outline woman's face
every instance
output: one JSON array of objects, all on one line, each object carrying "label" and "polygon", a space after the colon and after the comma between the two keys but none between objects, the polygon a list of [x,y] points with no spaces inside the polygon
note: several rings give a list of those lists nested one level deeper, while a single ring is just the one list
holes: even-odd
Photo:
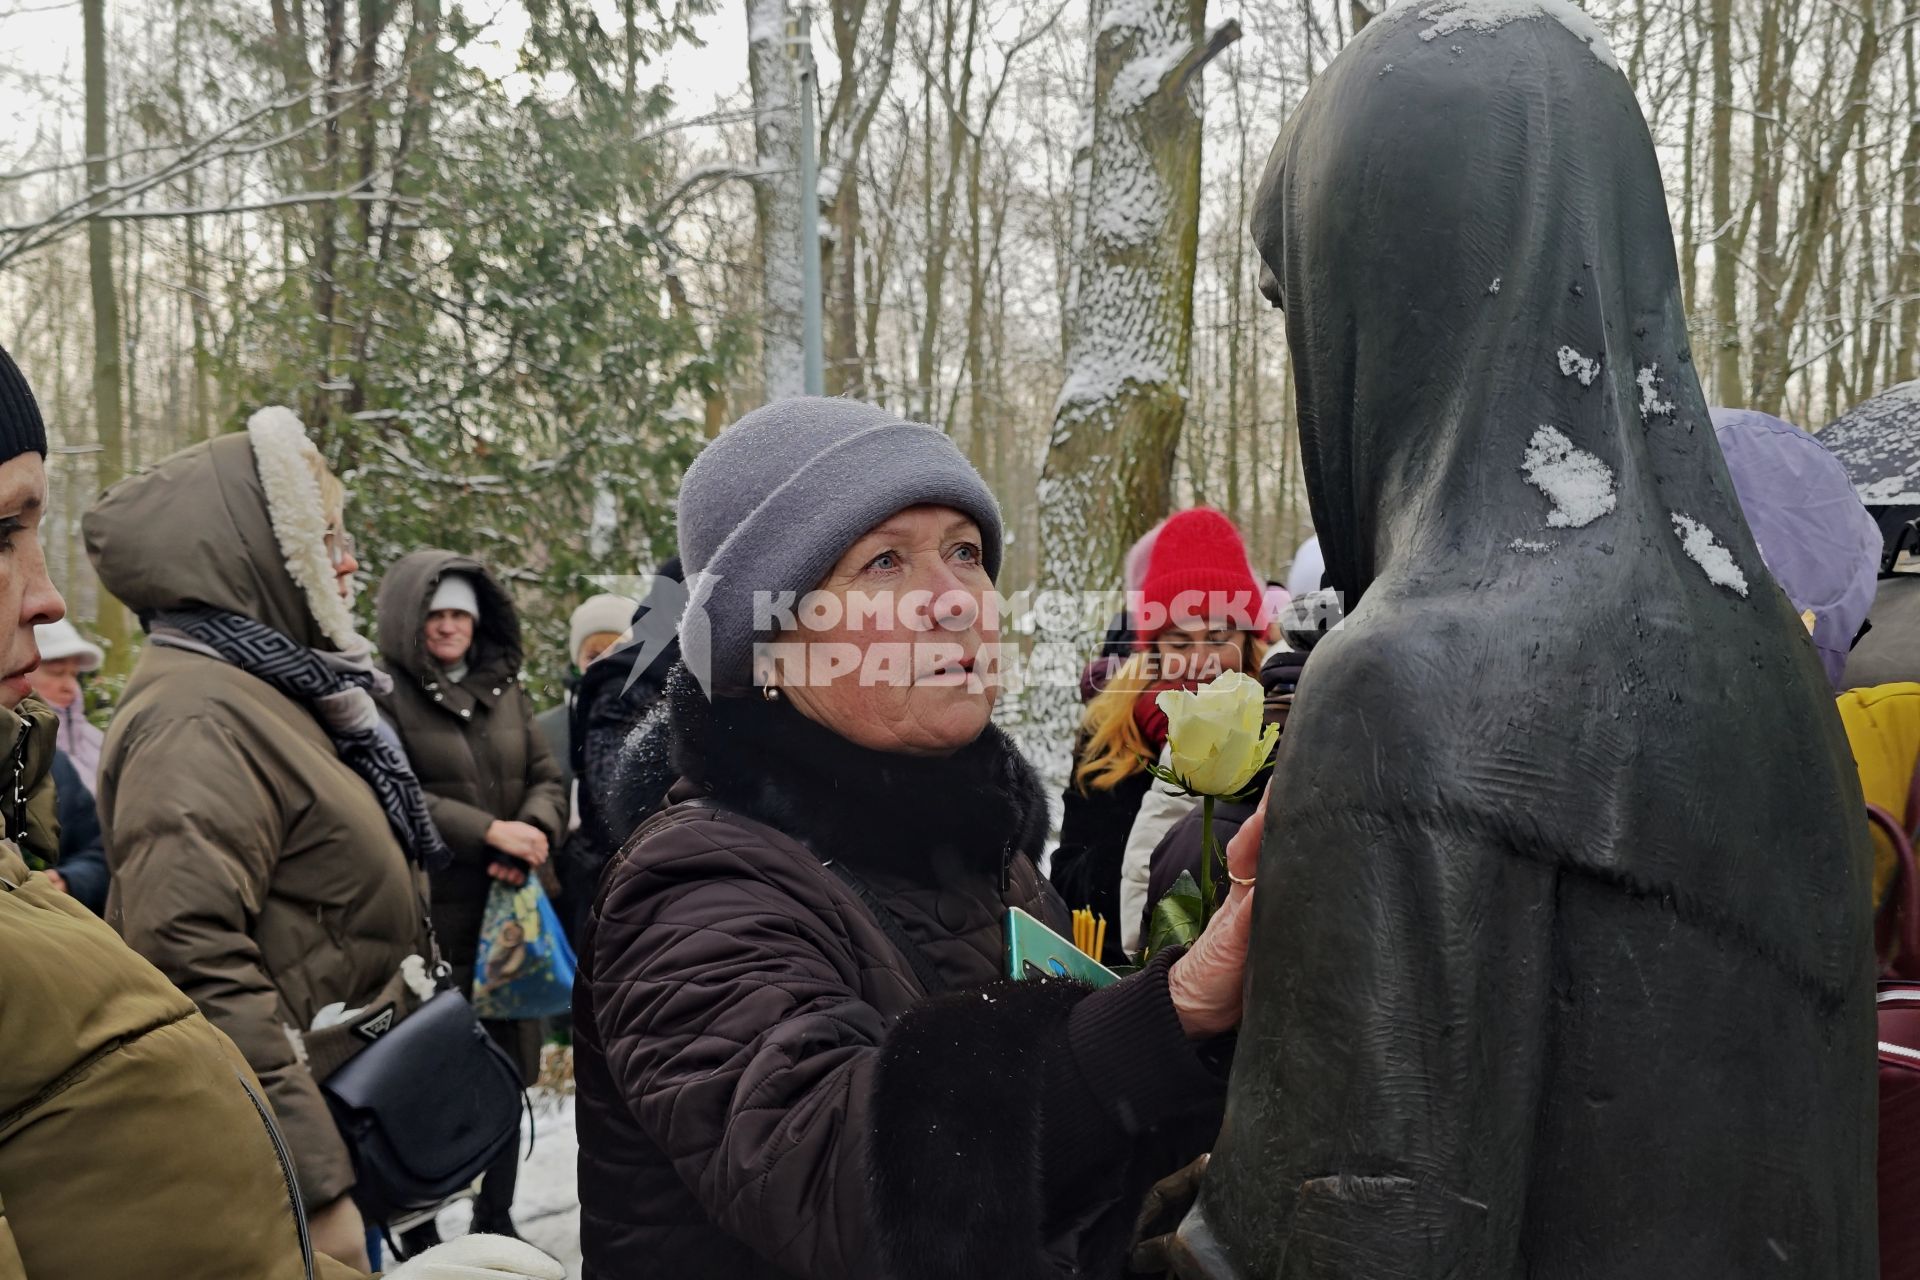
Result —
[{"label": "woman's face", "polygon": [[608,651],[620,639],[620,632],[598,632],[590,635],[583,640],[578,657],[578,667],[583,670]]},{"label": "woman's face", "polygon": [[38,532],[44,513],[47,483],[43,458],[29,451],[0,464],[0,632],[4,633],[4,654],[0,656],[0,705],[11,710],[34,691],[27,675],[39,664],[34,627],[60,620],[65,614],[64,602],[49,576]]},{"label": "woman's face", "polygon": [[30,684],[42,701],[55,708],[63,710],[72,705],[80,695],[80,684],[78,676],[79,660],[76,656],[43,661],[29,677]]},{"label": "woman's face", "polygon": [[351,603],[354,595],[354,577],[360,567],[356,557],[356,548],[352,536],[345,531],[341,517],[336,516],[330,524],[325,536],[325,545],[336,581],[336,589],[341,598]]},{"label": "woman's face", "polygon": [[780,633],[771,663],[763,663],[759,682],[773,684],[799,711],[854,743],[873,749],[919,755],[946,755],[972,742],[988,724],[998,686],[992,669],[998,622],[986,603],[992,584],[984,564],[981,533],[971,518],[947,507],[919,506],[898,512],[850,546],[813,595],[800,602],[795,626]]},{"label": "woman's face", "polygon": [[424,642],[429,653],[435,661],[444,667],[455,665],[464,659],[473,642],[474,618],[464,610],[442,609],[429,613],[424,625]]},{"label": "woman's face", "polygon": [[1202,624],[1171,625],[1156,638],[1154,644],[1161,680],[1206,682],[1224,672],[1244,670],[1246,634],[1232,629],[1210,628]]}]

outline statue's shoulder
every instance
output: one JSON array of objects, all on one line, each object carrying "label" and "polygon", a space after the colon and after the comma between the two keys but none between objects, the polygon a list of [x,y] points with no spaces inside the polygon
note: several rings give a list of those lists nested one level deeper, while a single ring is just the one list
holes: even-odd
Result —
[{"label": "statue's shoulder", "polygon": [[1424,705],[1487,694],[1488,664],[1512,663],[1519,656],[1512,644],[1515,621],[1484,602],[1437,600],[1418,605],[1398,604],[1382,608],[1367,608],[1322,637],[1303,669],[1296,706],[1320,697]]},{"label": "statue's shoulder", "polygon": [[1279,774],[1298,805],[1329,810],[1400,808],[1414,802],[1455,812],[1484,807],[1491,816],[1513,798],[1486,785],[1485,771],[1505,768],[1501,761],[1532,756],[1525,771],[1539,787],[1553,768],[1535,755],[1534,732],[1567,718],[1566,693],[1528,667],[1531,642],[1515,634],[1518,621],[1500,609],[1443,601],[1424,608],[1367,609],[1321,639],[1305,665],[1282,740]]}]

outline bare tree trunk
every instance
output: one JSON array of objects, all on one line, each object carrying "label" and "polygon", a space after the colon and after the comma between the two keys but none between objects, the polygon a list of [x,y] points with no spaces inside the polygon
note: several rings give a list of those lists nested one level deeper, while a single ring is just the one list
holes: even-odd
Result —
[{"label": "bare tree trunk", "polygon": [[[1910,114],[1906,143],[1900,162],[1900,249],[1892,283],[1900,316],[1898,345],[1894,361],[1893,380],[1900,384],[1915,378],[1916,355],[1920,348],[1920,292],[1920,111]],[[1920,94],[1920,66],[1916,65],[1914,23],[1920,16],[1920,2],[1907,1],[1903,37],[1903,58],[1909,104]]]},{"label": "bare tree trunk", "polygon": [[856,59],[868,0],[837,0],[832,6],[833,36],[841,74],[824,132],[838,131],[841,138],[833,153],[839,174],[827,220],[836,229],[827,272],[826,387],[831,394],[865,395],[869,369],[862,357],[860,341],[859,252],[864,241],[860,193],[861,171],[872,121],[885,100],[896,47],[901,0],[888,0],[881,16],[878,55],[862,69]]},{"label": "bare tree trunk", "polygon": [[1766,403],[1763,391],[1775,361],[1775,348],[1786,343],[1775,327],[1782,268],[1779,239],[1781,173],[1785,156],[1775,153],[1771,124],[1780,103],[1780,4],[1762,5],[1757,90],[1752,116],[1752,184],[1748,209],[1757,211],[1754,263],[1755,281],[1751,355],[1751,392],[1747,401],[1764,411],[1777,412],[1778,406]]},{"label": "bare tree trunk", "polygon": [[[871,380],[873,397],[884,395],[884,385],[879,380],[879,335],[885,288],[893,262],[897,234],[902,218],[898,208],[889,207],[879,224],[879,238],[863,259],[864,307],[864,354],[861,364],[863,374]],[[902,145],[896,170],[883,189],[895,193],[899,191],[910,167],[910,149]]]},{"label": "bare tree trunk", "polygon": [[[1861,0],[1859,7],[1861,27],[1839,120],[1804,184],[1797,220],[1796,260],[1775,314],[1769,320],[1780,334],[1790,334],[1800,320],[1815,277],[1829,219],[1833,217],[1838,184],[1843,165],[1865,113],[1871,76],[1881,48],[1876,0]],[[1758,403],[1763,407],[1780,404],[1791,368],[1791,353],[1783,342],[1762,384]]]},{"label": "bare tree trunk", "polygon": [[828,395],[864,396],[866,381],[859,342],[859,253],[862,235],[859,182],[853,170],[843,170],[827,219],[835,230],[830,247],[824,250],[825,263],[825,385]]},{"label": "bare tree trunk", "polygon": [[[1879,262],[1873,224],[1874,212],[1867,200],[1869,189],[1868,154],[1864,148],[1855,152],[1855,166],[1860,212],[1860,272],[1858,276],[1860,313],[1867,318],[1867,341],[1858,344],[1852,384],[1864,396],[1874,384],[1874,373],[1889,334],[1890,310],[1877,302],[1879,291]],[[1846,281],[1846,257],[1836,235],[1836,248],[1832,266],[1835,282]],[[1837,415],[1837,411],[1828,415],[1829,421]]]},{"label": "bare tree trunk", "polygon": [[[94,485],[103,490],[126,473],[122,385],[122,343],[120,309],[114,269],[114,242],[110,223],[96,216],[88,224],[88,260],[93,319],[93,413],[99,446]],[[108,89],[105,14],[105,0],[82,0],[84,63],[86,175],[95,208],[108,202]],[[107,648],[106,669],[120,675],[130,669],[132,658],[126,612],[120,603],[102,592],[94,627]]]},{"label": "bare tree trunk", "polygon": [[[188,218],[182,229],[186,300],[191,325],[190,370],[186,433],[188,440],[206,439],[212,434],[211,391],[209,383],[209,334],[212,310],[199,218]],[[172,87],[180,113],[177,132],[182,145],[188,142],[192,133],[184,73],[187,60],[184,40],[188,19],[187,0],[175,0],[173,11]],[[191,170],[183,176],[183,196],[187,207],[196,207],[200,175]]]},{"label": "bare tree trunk", "polygon": [[946,171],[943,186],[933,206],[925,268],[924,321],[920,336],[916,375],[921,397],[920,417],[926,422],[938,422],[937,379],[938,346],[947,262],[951,246],[955,195],[960,179],[968,137],[968,115],[980,13],[980,0],[967,0],[967,21],[964,41],[955,59],[953,17],[949,6],[949,21],[943,37],[943,66],[959,66],[958,84],[945,103],[947,110]]},{"label": "bare tree trunk", "polygon": [[[338,297],[337,276],[339,249],[336,239],[337,208],[333,201],[324,201],[315,206],[315,247],[313,261],[313,294],[318,346],[319,386],[324,389],[332,384],[336,343],[335,322]],[[338,189],[342,147],[340,111],[344,72],[346,0],[321,0],[324,25],[324,103],[328,115],[323,127],[322,190]],[[323,402],[324,390],[315,395],[316,407]]]},{"label": "bare tree trunk", "polygon": [[[703,389],[703,429],[707,440],[716,437],[727,423],[727,401],[724,384],[716,380]],[[675,270],[668,269],[664,274],[669,301],[675,315],[693,327],[692,307],[684,284]]]},{"label": "bare tree trunk", "polygon": [[[1698,200],[1695,164],[1700,73],[1698,56],[1688,56],[1687,61],[1686,106],[1682,160],[1682,189],[1683,197],[1680,260],[1682,273],[1683,305],[1688,317],[1694,316],[1697,309],[1698,246],[1696,236],[1696,212]],[[1689,6],[1683,18],[1683,29],[1697,26],[1698,6]]]},{"label": "bare tree trunk", "polygon": [[[1248,422],[1242,410],[1242,336],[1249,322],[1246,307],[1246,270],[1237,266],[1239,260],[1230,256],[1226,277],[1226,421],[1229,434],[1228,487],[1230,509],[1252,546],[1258,547],[1258,523],[1263,517],[1259,501],[1259,424]],[[1237,57],[1226,62],[1232,92],[1236,138],[1234,216],[1228,232],[1237,240],[1248,226],[1247,191],[1248,150],[1244,97]],[[1239,441],[1245,434],[1249,447],[1253,497],[1250,507],[1243,502]],[[1355,28],[1358,32],[1373,15],[1356,2]]]},{"label": "bare tree trunk", "polygon": [[1731,64],[1731,0],[1710,0],[1709,17],[1713,95],[1709,157],[1714,252],[1713,293],[1715,330],[1714,396],[1722,405],[1737,406],[1741,396],[1740,342],[1737,313],[1737,246],[1733,233],[1734,214],[1731,195],[1733,87]]},{"label": "bare tree trunk", "polygon": [[137,471],[143,464],[142,388],[149,384],[138,362],[144,336],[145,228],[137,224],[119,237],[117,247],[120,261],[115,277],[122,294],[119,310],[121,321],[121,377],[125,441],[125,471]]},{"label": "bare tree trunk", "polygon": [[787,46],[789,11],[786,0],[747,0],[749,75],[754,108],[754,125],[758,179],[755,185],[757,256],[762,268],[761,309],[761,363],[764,398],[769,401],[802,394],[806,385],[802,339],[802,271],[799,256],[800,200],[818,196],[799,190],[799,87]]},{"label": "bare tree trunk", "polygon": [[[354,116],[356,132],[355,186],[364,192],[373,179],[378,141],[378,117],[374,96],[379,70],[379,45],[392,15],[392,0],[359,0],[359,28],[352,75],[354,91],[364,96]],[[346,413],[359,413],[366,407],[365,368],[378,317],[371,304],[376,291],[368,289],[353,318],[350,368],[346,371],[350,386],[345,404]],[[364,272],[374,268],[373,202],[363,198],[353,206],[353,224],[356,247],[355,265]]]},{"label": "bare tree trunk", "polygon": [[[1008,304],[1004,253],[997,243],[992,262],[994,301],[990,334],[992,379],[994,402],[994,487],[997,494],[1012,495],[1031,482],[1026,467],[1015,465],[1020,461],[1016,441],[1016,416],[1009,401],[1005,370],[1007,341],[1006,316]],[[1001,215],[1011,202],[1010,177],[1003,179],[1001,186]]]},{"label": "bare tree trunk", "polygon": [[[860,245],[860,182],[861,140],[849,137],[838,153],[838,176],[826,221],[834,233],[823,251],[825,389],[831,395],[863,395],[865,380],[860,362],[859,334],[858,260]],[[832,35],[839,71],[833,104],[821,129],[824,137],[853,113],[858,76],[857,52],[867,0],[836,0],[829,5]]]},{"label": "bare tree trunk", "polygon": [[[1202,130],[1198,75],[1206,62],[1239,36],[1237,23],[1205,31],[1205,0],[1144,0],[1094,13],[1094,120],[1084,241],[1075,252],[1081,263],[1066,369],[1038,494],[1043,588],[1082,592],[1116,587],[1124,550],[1168,509],[1173,467],[1186,409],[1198,225]],[[1052,627],[1042,633],[1048,649],[1036,659],[1029,711],[1034,730],[1044,733],[1055,777],[1065,777],[1061,745],[1070,742],[1078,707],[1076,634]]]}]

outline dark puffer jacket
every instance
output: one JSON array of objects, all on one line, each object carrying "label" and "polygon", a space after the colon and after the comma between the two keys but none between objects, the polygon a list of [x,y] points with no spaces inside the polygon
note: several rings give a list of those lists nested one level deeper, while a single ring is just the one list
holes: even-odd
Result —
[{"label": "dark puffer jacket", "polygon": [[[656,784],[626,785],[620,778],[626,742],[661,699],[667,675],[679,662],[679,642],[673,630],[679,616],[681,573],[678,557],[668,559],[647,598],[638,604],[632,616],[629,635],[638,641],[621,643],[593,662],[581,676],[570,703],[569,739],[572,770],[579,782],[576,796],[578,824],[555,863],[567,899],[565,917],[577,943],[605,867],[643,819],[662,803],[674,777],[668,774]],[[667,772],[661,751],[662,774]]]},{"label": "dark puffer jacket", "polygon": [[[1062,927],[1065,910],[1033,866],[1047,826],[1044,799],[1030,768],[995,728],[952,757],[924,760],[854,746],[781,704],[739,698],[708,704],[682,668],[668,685],[680,779],[669,808],[652,818],[609,870],[593,913],[575,1007],[585,1275],[755,1278],[1116,1276],[1143,1189],[1205,1148],[1219,1124],[1220,1075],[1182,1034],[1166,986],[1167,961],[1099,993],[1072,984],[1002,982],[1004,910],[1017,904]],[[889,915],[946,992],[932,997],[845,875],[848,870]]]},{"label": "dark puffer jacket", "polygon": [[[536,723],[533,703],[518,680],[523,656],[517,615],[508,595],[478,561],[449,551],[429,550],[405,555],[384,577],[377,598],[378,632],[383,667],[393,676],[393,689],[381,705],[395,725],[425,792],[432,817],[453,853],[452,865],[431,875],[433,918],[445,958],[459,970],[472,966],[491,880],[486,869],[493,856],[484,836],[495,819],[525,821],[556,841],[565,827],[567,798],[560,771]],[[475,586],[481,610],[462,681],[450,680],[425,650],[423,631],[427,607],[443,575],[467,574]]]}]

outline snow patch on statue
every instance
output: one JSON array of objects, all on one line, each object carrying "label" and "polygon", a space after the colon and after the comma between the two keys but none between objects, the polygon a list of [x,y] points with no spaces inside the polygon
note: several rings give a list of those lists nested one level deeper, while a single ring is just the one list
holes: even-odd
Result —
[{"label": "snow patch on statue", "polygon": [[1636,379],[1640,392],[1639,411],[1643,421],[1655,415],[1666,416],[1673,414],[1675,406],[1672,401],[1659,399],[1657,373],[1658,363],[1639,369]]},{"label": "snow patch on statue", "polygon": [[1608,68],[1619,71],[1620,66],[1603,31],[1586,13],[1566,0],[1440,0],[1439,3],[1416,5],[1419,17],[1434,24],[1419,32],[1421,40],[1429,42],[1463,30],[1490,36],[1514,21],[1548,18],[1554,19],[1587,44],[1596,60]]},{"label": "snow patch on statue", "polygon": [[1564,377],[1577,377],[1582,386],[1591,386],[1600,373],[1601,365],[1599,360],[1586,357],[1570,346],[1564,345],[1558,349],[1557,356],[1559,370]]},{"label": "snow patch on statue", "polygon": [[1550,527],[1581,528],[1612,512],[1617,501],[1612,470],[1594,454],[1576,448],[1564,433],[1544,424],[1536,430],[1523,457],[1522,470],[1528,482],[1545,494],[1553,505],[1545,520]]},{"label": "snow patch on statue", "polygon": [[1748,595],[1747,579],[1728,550],[1704,524],[1680,512],[1671,512],[1671,518],[1675,532],[1688,556],[1700,566],[1710,581],[1717,585],[1727,587],[1743,597]]}]

